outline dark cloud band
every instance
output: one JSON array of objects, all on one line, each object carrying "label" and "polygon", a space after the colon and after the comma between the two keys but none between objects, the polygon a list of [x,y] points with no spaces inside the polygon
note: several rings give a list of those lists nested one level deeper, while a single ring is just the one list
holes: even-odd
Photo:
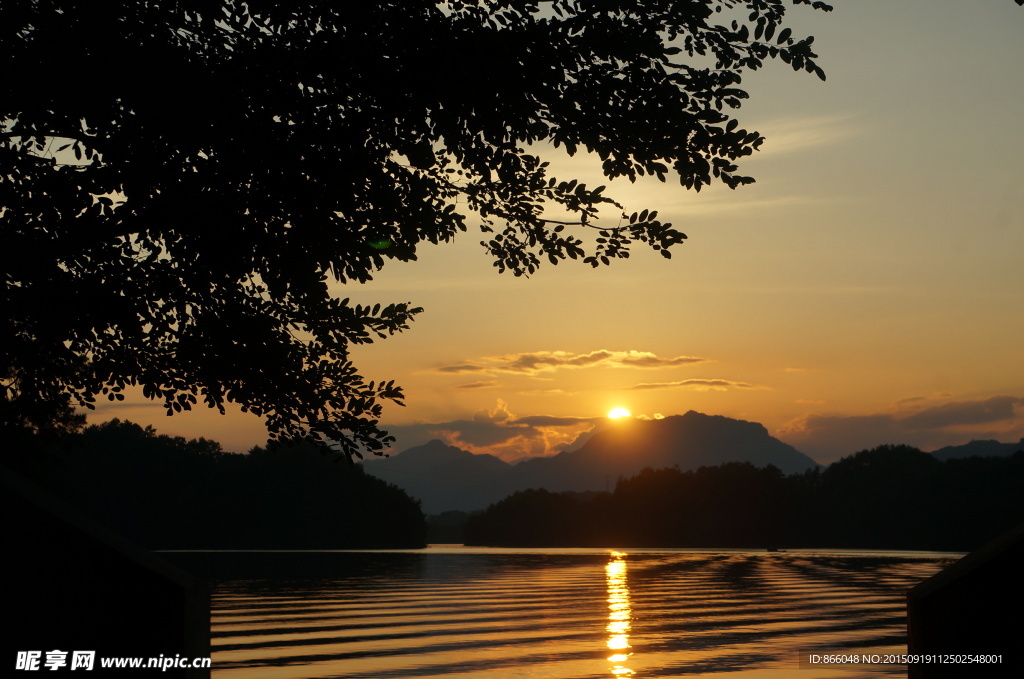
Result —
[{"label": "dark cloud band", "polygon": [[632,350],[626,351],[613,351],[603,349],[581,354],[563,351],[546,351],[510,354],[483,358],[439,367],[435,371],[443,373],[502,373],[532,375],[541,372],[565,368],[576,369],[600,366],[607,367],[650,369],[677,367],[707,362],[707,358],[688,356],[662,357],[652,353]]}]

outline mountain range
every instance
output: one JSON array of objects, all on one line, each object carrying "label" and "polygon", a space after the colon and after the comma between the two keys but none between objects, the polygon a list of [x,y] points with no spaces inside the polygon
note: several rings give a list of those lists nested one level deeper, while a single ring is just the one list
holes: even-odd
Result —
[{"label": "mountain range", "polygon": [[1003,443],[993,440],[973,440],[966,444],[955,446],[947,446],[931,452],[933,456],[942,461],[952,459],[975,457],[1000,457],[1009,456],[1018,451],[1024,450],[1024,437],[1017,443]]},{"label": "mountain range", "polygon": [[471,453],[436,440],[404,451],[388,458],[367,460],[362,463],[366,472],[396,485],[420,500],[425,514],[436,514],[451,510],[471,511],[484,508],[514,492],[531,488],[543,488],[553,491],[592,491],[611,490],[619,478],[634,475],[645,467],[658,468],[677,466],[683,471],[730,462],[749,462],[759,467],[773,465],[788,475],[819,466],[814,460],[775,438],[761,424],[691,411],[682,415],[653,420],[625,419],[610,422],[605,428],[595,433],[578,448],[547,457],[528,458],[512,465],[492,455]]}]

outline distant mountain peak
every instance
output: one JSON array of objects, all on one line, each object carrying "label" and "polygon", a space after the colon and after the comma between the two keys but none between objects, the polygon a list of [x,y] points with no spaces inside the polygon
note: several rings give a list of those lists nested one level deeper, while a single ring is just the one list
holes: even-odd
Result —
[{"label": "distant mountain peak", "polygon": [[470,510],[486,507],[506,494],[500,480],[510,466],[491,454],[475,454],[436,439],[424,444],[407,449],[388,458],[363,461],[363,467],[367,473],[394,484],[421,501],[423,509],[430,515],[449,510]]},{"label": "distant mountain peak", "polygon": [[424,454],[428,454],[437,452],[456,451],[464,453],[468,453],[468,451],[450,445],[439,439],[433,439],[422,445],[412,447],[394,455],[395,456],[411,453],[416,456]]},{"label": "distant mountain peak", "polygon": [[1004,443],[994,440],[972,440],[966,444],[955,446],[947,446],[931,452],[937,460],[943,460],[972,457],[999,457],[1011,455],[1019,450],[1024,450],[1024,437],[1018,443]]},{"label": "distant mountain peak", "polygon": [[365,471],[394,483],[422,501],[425,512],[432,514],[454,509],[466,511],[483,508],[518,490],[544,488],[553,491],[593,491],[610,490],[620,477],[633,476],[645,467],[658,468],[677,466],[683,471],[732,462],[748,462],[759,467],[773,465],[785,473],[798,473],[818,465],[815,461],[773,437],[762,424],[692,411],[653,420],[630,418],[609,422],[576,447],[552,456],[529,458],[511,465],[491,455],[474,454],[436,440],[404,451],[387,460],[365,462]]}]

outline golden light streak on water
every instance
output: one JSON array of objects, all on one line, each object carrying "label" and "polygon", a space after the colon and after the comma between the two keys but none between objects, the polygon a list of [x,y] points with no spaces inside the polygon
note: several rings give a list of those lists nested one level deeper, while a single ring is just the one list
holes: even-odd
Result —
[{"label": "golden light streak on water", "polygon": [[[610,650],[621,651],[630,648],[629,637],[632,614],[627,577],[626,553],[612,551],[610,562],[605,566],[608,595],[609,621],[606,629],[610,635],[606,645]],[[632,653],[616,653],[607,658],[612,664],[610,672],[617,677],[624,677],[635,673],[625,665]]]}]

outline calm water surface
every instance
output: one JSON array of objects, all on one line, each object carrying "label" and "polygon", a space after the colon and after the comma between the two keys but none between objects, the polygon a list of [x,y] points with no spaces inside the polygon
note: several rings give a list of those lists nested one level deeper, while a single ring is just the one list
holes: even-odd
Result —
[{"label": "calm water surface", "polygon": [[448,679],[709,677],[792,678],[905,677],[905,667],[835,670],[799,668],[801,653],[905,652],[905,591],[955,559],[956,555],[899,553],[726,552],[672,551],[434,549],[413,552],[250,553],[223,557],[246,560],[248,567],[226,566],[227,571],[247,579],[220,580],[213,593],[213,679],[308,679],[326,677],[365,679],[440,677]]}]

